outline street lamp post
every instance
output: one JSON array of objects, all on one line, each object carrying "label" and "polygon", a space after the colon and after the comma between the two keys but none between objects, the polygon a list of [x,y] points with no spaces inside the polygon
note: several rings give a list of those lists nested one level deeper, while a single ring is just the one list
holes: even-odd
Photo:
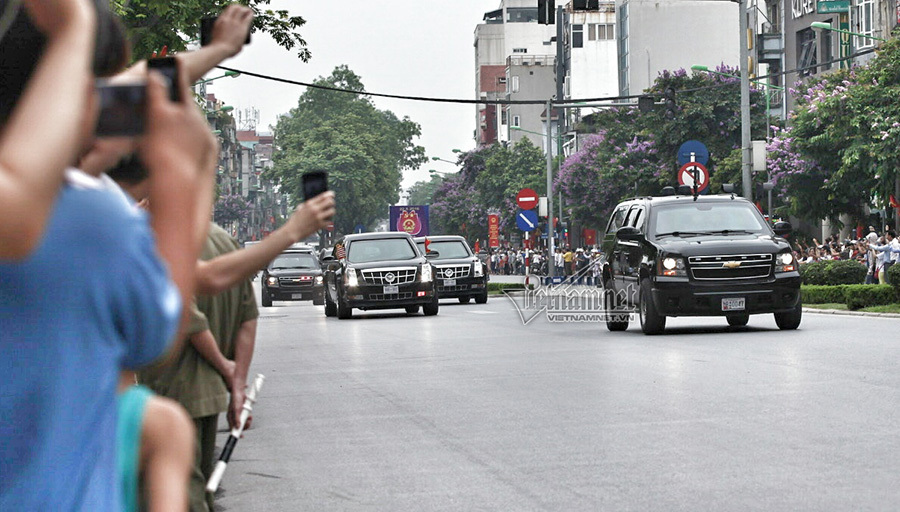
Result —
[{"label": "street lamp post", "polygon": [[223,75],[207,79],[201,79],[194,83],[194,85],[206,84],[210,82],[221,78],[232,77],[237,77],[241,75],[241,73],[236,71],[228,71]]},{"label": "street lamp post", "polygon": [[828,30],[864,38],[872,39],[877,41],[886,42],[887,40],[885,39],[869,35],[853,32],[846,30],[832,27],[831,23],[819,22],[812,22],[810,25],[811,28],[818,29]]},{"label": "street lamp post", "polygon": [[749,44],[748,40],[750,36],[748,18],[746,6],[746,0],[738,0],[740,28],[740,52],[741,56],[740,77],[741,81],[740,88],[741,123],[742,167],[743,196],[752,202],[751,154],[750,111],[749,52]]}]

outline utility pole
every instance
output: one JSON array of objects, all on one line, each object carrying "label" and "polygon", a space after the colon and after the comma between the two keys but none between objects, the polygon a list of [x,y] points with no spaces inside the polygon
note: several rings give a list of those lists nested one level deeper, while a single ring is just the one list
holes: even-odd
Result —
[{"label": "utility pole", "polygon": [[[564,8],[558,5],[556,16],[556,101],[558,105],[565,101],[564,90],[566,71],[564,45],[564,28],[563,24],[564,16]],[[565,117],[562,113],[564,109],[560,109],[557,116],[557,156],[562,155],[562,135],[566,129],[565,124]],[[552,114],[548,111],[548,120]]]},{"label": "utility pole", "polygon": [[548,278],[552,279],[555,275],[555,266],[554,262],[556,226],[553,223],[553,182],[552,178],[553,170],[552,143],[552,121],[550,115],[550,110],[552,106],[552,102],[548,100],[546,103],[547,114],[546,159],[547,169],[546,173],[548,225]]},{"label": "utility pole", "polygon": [[752,202],[753,190],[751,167],[750,98],[749,63],[749,31],[746,4],[746,0],[738,0],[740,28],[740,57],[741,61],[740,74],[741,140],[742,168],[742,195]]}]

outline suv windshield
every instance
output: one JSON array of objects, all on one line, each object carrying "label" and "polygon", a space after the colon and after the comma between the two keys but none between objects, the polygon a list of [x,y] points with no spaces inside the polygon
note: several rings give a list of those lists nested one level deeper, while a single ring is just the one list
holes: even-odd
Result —
[{"label": "suv windshield", "polygon": [[716,233],[733,233],[737,232],[760,233],[767,231],[763,220],[756,212],[753,206],[745,203],[692,203],[661,206],[653,209],[651,221],[655,226],[653,230],[656,236],[675,235],[696,235]]},{"label": "suv windshield", "polygon": [[383,239],[357,240],[350,243],[347,258],[350,263],[363,263],[375,261],[396,260],[407,260],[419,257],[418,253],[406,238],[381,238]]},{"label": "suv windshield", "polygon": [[[468,251],[465,243],[458,240],[452,241],[433,241],[429,243],[429,250],[436,251],[441,255],[436,260],[468,258],[472,254]],[[423,254],[425,253],[425,244],[423,242],[417,244]]]},{"label": "suv windshield", "polygon": [[317,262],[314,256],[308,253],[289,253],[287,254],[281,254],[272,262],[271,267],[272,270],[281,269],[314,269],[318,268]]}]

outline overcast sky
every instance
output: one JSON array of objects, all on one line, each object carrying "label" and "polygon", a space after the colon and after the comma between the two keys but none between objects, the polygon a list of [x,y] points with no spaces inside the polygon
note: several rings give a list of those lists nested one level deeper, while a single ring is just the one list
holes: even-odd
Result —
[{"label": "overcast sky", "polygon": [[[485,12],[497,9],[501,0],[352,0],[334,1],[272,0],[271,9],[286,9],[293,15],[301,15],[308,23],[300,30],[312,54],[311,61],[304,63],[296,57],[296,52],[283,49],[264,34],[254,34],[252,43],[236,57],[225,62],[225,66],[308,83],[321,76],[328,76],[337,65],[345,64],[360,76],[367,91],[401,95],[474,99],[474,30]],[[434,156],[455,161],[454,148],[465,150],[474,148],[475,106],[374,98],[377,108],[394,112],[400,118],[407,116],[422,126],[422,137],[415,142],[424,147],[429,158]],[[292,109],[305,88],[244,76],[220,80],[209,83],[207,91],[237,110],[255,106],[260,112],[259,131],[275,124],[277,116]],[[449,163],[429,160],[420,170],[405,172],[403,184],[404,190],[417,181],[429,179],[428,169],[446,172],[456,171],[456,167]],[[222,75],[222,71],[216,70],[207,77]]]}]

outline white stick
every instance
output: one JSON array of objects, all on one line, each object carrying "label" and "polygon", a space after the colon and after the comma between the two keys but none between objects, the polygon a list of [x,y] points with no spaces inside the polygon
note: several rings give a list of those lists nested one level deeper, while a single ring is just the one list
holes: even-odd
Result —
[{"label": "white stick", "polygon": [[263,374],[258,374],[249,389],[244,402],[238,425],[232,429],[228,439],[206,487],[207,492],[215,492],[220,484],[234,448],[240,438],[249,417],[251,413],[258,394],[261,388],[265,378]]}]

